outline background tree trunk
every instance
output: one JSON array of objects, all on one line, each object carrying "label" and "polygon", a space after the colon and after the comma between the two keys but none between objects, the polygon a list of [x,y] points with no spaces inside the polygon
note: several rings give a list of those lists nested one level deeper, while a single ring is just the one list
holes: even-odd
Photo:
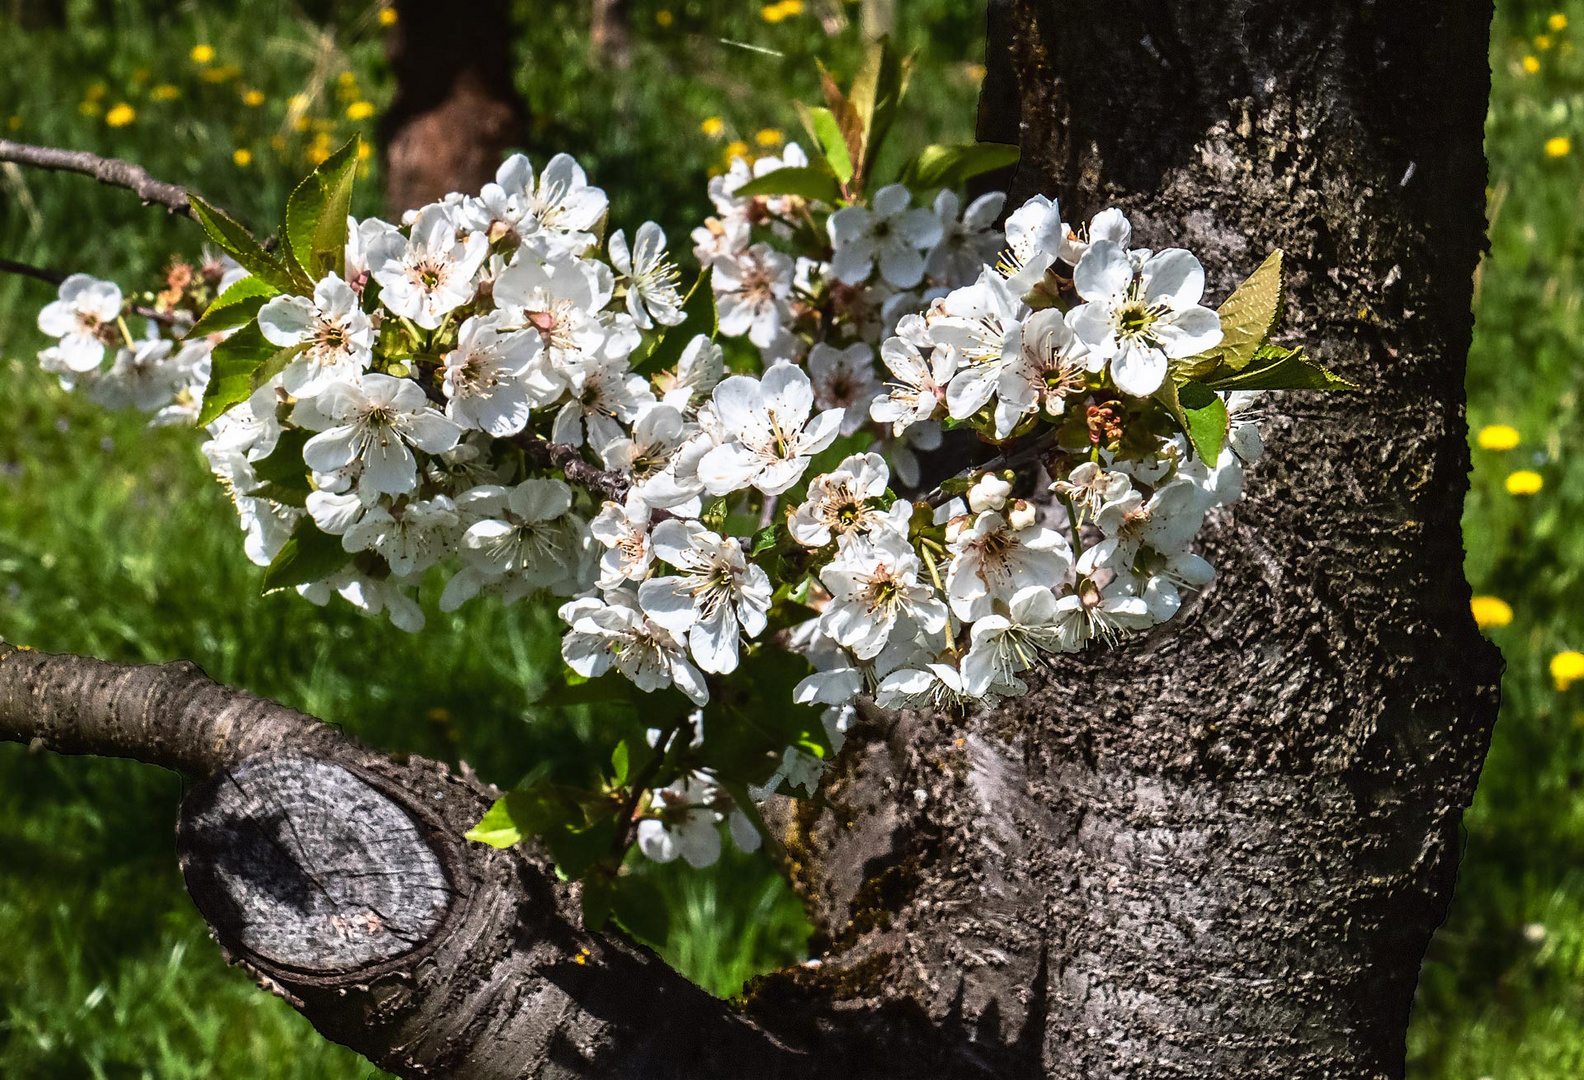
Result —
[{"label": "background tree trunk", "polygon": [[1189,247],[1203,258],[1217,298],[1277,246],[1291,263],[1291,333],[1363,389],[1358,395],[1276,395],[1266,408],[1267,460],[1248,475],[1248,495],[1211,534],[1219,580],[1171,626],[1122,647],[1062,660],[1033,695],[963,720],[904,715],[880,742],[854,743],[829,790],[833,812],[802,808],[793,863],[831,953],[817,972],[765,979],[756,1000],[918,1004],[936,1025],[954,1027],[1002,1074],[1072,1079],[1400,1077],[1416,972],[1454,885],[1460,815],[1471,797],[1497,707],[1499,658],[1469,617],[1459,524],[1468,468],[1463,387],[1473,272],[1482,247],[1489,0],[1161,3],[1150,0],[1019,0],[996,9],[980,137],[1023,144],[1011,205],[1036,192],[1057,195],[1074,223],[1111,204],[1132,215],[1136,245]]},{"label": "background tree trunk", "polygon": [[513,35],[508,3],[503,0],[474,0],[466,6],[465,18],[452,6],[415,0],[396,0],[397,21],[391,31],[387,47],[398,94],[380,122],[379,134],[384,148],[386,199],[393,214],[421,206],[453,191],[474,192],[491,180],[508,149],[525,145],[527,112],[514,84]]},{"label": "background tree trunk", "polygon": [[[816,918],[820,961],[756,981],[742,1010],[710,998],[617,934],[588,934],[577,924],[577,887],[558,883],[532,845],[499,852],[460,839],[495,793],[433,762],[375,755],[306,717],[211,684],[189,665],[133,669],[0,647],[0,737],[58,750],[136,756],[198,777],[183,808],[178,844],[189,889],[226,951],[324,1031],[402,1076],[510,1080],[520,1077],[1052,1077],[1060,1080],[1400,1078],[1408,1011],[1423,950],[1451,898],[1460,814],[1471,796],[1496,710],[1499,659],[1470,618],[1458,525],[1468,466],[1462,410],[1472,273],[1481,247],[1489,0],[1167,3],[1156,0],[1018,0],[996,7],[981,135],[1024,145],[1012,199],[1054,192],[1078,221],[1109,204],[1128,210],[1145,245],[1183,244],[1202,254],[1218,297],[1275,246],[1290,253],[1293,333],[1364,392],[1338,396],[1283,395],[1269,405],[1267,462],[1248,474],[1249,496],[1211,530],[1220,579],[1169,627],[1116,648],[1061,659],[1028,697],[963,718],[865,709],[816,806],[803,802],[788,822],[789,870]],[[345,820],[386,822],[372,845]]]}]

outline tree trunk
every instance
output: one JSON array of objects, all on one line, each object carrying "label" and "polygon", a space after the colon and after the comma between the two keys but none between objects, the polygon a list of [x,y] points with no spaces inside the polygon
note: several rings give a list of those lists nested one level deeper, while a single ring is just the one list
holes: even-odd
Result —
[{"label": "tree trunk", "polygon": [[1460,814],[1470,800],[1496,713],[1500,660],[1470,618],[1459,525],[1468,467],[1463,386],[1473,271],[1482,247],[1489,0],[1161,3],[1150,0],[1020,0],[991,12],[1004,60],[991,63],[980,137],[1023,145],[1011,206],[1037,191],[1058,196],[1073,222],[1114,204],[1131,214],[1140,245],[1189,247],[1205,259],[1213,295],[1223,296],[1273,247],[1289,253],[1292,334],[1363,389],[1355,395],[1274,395],[1267,406],[1267,463],[1249,472],[1246,497],[1212,534],[1219,580],[1173,625],[1124,646],[1059,661],[1036,694],[964,720],[905,715],[883,743],[855,746],[828,791],[834,812],[803,811],[794,859],[831,955],[816,975],[767,979],[758,996],[920,1004],[935,1025],[957,1025],[1006,1076],[1288,1079],[1402,1076],[1407,1016],[1428,938],[1444,916],[1455,878]]},{"label": "tree trunk", "polygon": [[414,0],[395,0],[398,17],[388,40],[388,52],[398,93],[379,125],[384,150],[386,197],[392,213],[416,208],[454,191],[475,192],[492,179],[507,150],[526,143],[526,109],[514,85],[512,44],[515,37],[506,0],[473,0],[463,13],[451,5]]},{"label": "tree trunk", "polygon": [[590,50],[595,61],[609,64],[619,69],[624,69],[630,64],[631,55],[630,13],[628,0],[590,0]]},{"label": "tree trunk", "polygon": [[226,951],[333,1037],[403,1077],[863,1077],[1288,1080],[1402,1077],[1406,1022],[1421,956],[1451,897],[1460,817],[1471,796],[1496,710],[1499,657],[1471,623],[1458,528],[1468,464],[1462,411],[1472,274],[1481,246],[1488,0],[1165,3],[1154,0],[1019,0],[995,5],[982,137],[1019,137],[1025,151],[1012,196],[1057,193],[1074,220],[1115,204],[1131,213],[1141,242],[1194,248],[1222,296],[1274,246],[1290,255],[1292,332],[1363,391],[1349,396],[1282,395],[1268,406],[1267,457],[1210,538],[1221,578],[1170,626],[1116,648],[1060,659],[1029,697],[963,718],[865,709],[816,806],[801,803],[788,824],[789,869],[815,917],[821,961],[757,979],[740,1009],[708,997],[623,938],[578,927],[576,887],[558,883],[534,848],[498,852],[460,839],[495,793],[432,762],[375,755],[310,719],[210,683],[189,665],[134,669],[0,648],[0,736],[63,751],[131,755],[201,777],[184,803],[178,845],[189,890]]}]

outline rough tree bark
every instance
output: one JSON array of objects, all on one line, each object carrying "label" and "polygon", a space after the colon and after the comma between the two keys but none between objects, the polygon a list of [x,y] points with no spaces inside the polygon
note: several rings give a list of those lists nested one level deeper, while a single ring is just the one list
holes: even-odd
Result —
[{"label": "rough tree bark", "polygon": [[[1293,333],[1365,391],[1355,396],[1283,395],[1268,406],[1266,462],[1249,473],[1246,498],[1212,530],[1220,578],[1167,631],[1057,663],[1028,698],[965,718],[868,710],[826,783],[827,808],[802,807],[788,823],[789,870],[815,917],[822,962],[758,979],[739,1008],[710,999],[621,938],[578,929],[575,887],[558,884],[535,850],[497,852],[460,841],[493,793],[431,761],[386,759],[297,714],[214,686],[188,665],[138,670],[0,648],[0,736],[63,751],[131,755],[200,776],[182,811],[179,849],[191,892],[225,950],[333,1037],[404,1077],[1003,1077],[1294,1080],[1401,1077],[1407,1017],[1421,956],[1451,897],[1460,814],[1471,796],[1496,710],[1499,658],[1471,622],[1458,525],[1468,466],[1462,410],[1472,273],[1481,246],[1489,0],[1161,3],[1156,0],[1017,0],[995,7],[982,136],[1022,141],[1014,201],[1036,190],[1058,195],[1076,220],[1112,203],[1130,211],[1141,243],[1195,248],[1221,296],[1273,246],[1290,254]],[[344,827],[348,809],[387,824],[378,837]]]},{"label": "rough tree bark", "polygon": [[455,6],[418,0],[396,0],[398,18],[388,40],[388,53],[397,84],[397,95],[380,122],[380,140],[384,148],[386,198],[393,212],[416,208],[454,191],[475,191],[492,179],[507,149],[525,144],[527,112],[513,80],[512,25],[507,0],[474,0],[461,18]]}]

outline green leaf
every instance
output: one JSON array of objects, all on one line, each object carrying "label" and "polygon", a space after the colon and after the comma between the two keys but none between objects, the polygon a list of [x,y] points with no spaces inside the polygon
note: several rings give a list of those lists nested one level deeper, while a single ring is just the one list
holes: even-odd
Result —
[{"label": "green leaf", "polygon": [[1228,414],[1224,401],[1213,391],[1198,382],[1187,382],[1177,388],[1178,398],[1186,424],[1186,431],[1198,457],[1212,467],[1218,459],[1228,431]]},{"label": "green leaf", "polygon": [[466,839],[498,848],[507,848],[521,842],[526,836],[511,812],[508,795],[496,801],[480,821],[464,835]]},{"label": "green leaf", "polygon": [[1249,364],[1240,371],[1227,372],[1222,368],[1204,380],[1211,389],[1223,391],[1282,390],[1358,390],[1357,386],[1309,360],[1301,348],[1291,349],[1267,345],[1256,351]]},{"label": "green leaf", "polygon": [[253,391],[252,373],[277,351],[277,347],[266,341],[255,322],[248,324],[215,346],[212,353],[210,378],[205,391],[198,421],[199,426],[205,426],[233,406],[247,399]]},{"label": "green leaf", "polygon": [[287,428],[281,431],[274,450],[266,457],[253,463],[254,474],[262,481],[281,483],[301,482],[306,486],[309,470],[303,458],[303,449],[312,433],[300,428]]},{"label": "green leaf", "polygon": [[345,275],[344,254],[348,231],[347,220],[356,171],[358,139],[354,137],[325,160],[297,185],[288,199],[283,233],[293,259],[310,283],[330,273]]},{"label": "green leaf", "polygon": [[618,743],[612,753],[611,759],[613,783],[619,786],[625,784],[630,772],[630,750],[629,743],[625,740]]},{"label": "green leaf", "polygon": [[896,116],[909,79],[912,58],[900,58],[886,37],[867,46],[864,63],[847,96],[859,129],[859,151],[854,157],[855,172],[860,184],[870,175],[873,163]]},{"label": "green leaf", "polygon": [[235,259],[244,269],[282,292],[299,293],[299,284],[283,263],[265,251],[256,239],[239,222],[194,194],[189,193],[189,199],[200,224],[212,240]]},{"label": "green leaf", "polygon": [[777,525],[770,525],[759,530],[754,536],[749,553],[751,557],[773,549],[777,546],[780,536]]},{"label": "green leaf", "polygon": [[839,182],[845,184],[852,179],[854,169],[846,141],[834,113],[828,108],[817,106],[810,107],[795,101],[794,106],[804,126],[817,146],[821,155]]},{"label": "green leaf", "polygon": [[682,310],[685,316],[682,322],[666,329],[634,367],[636,373],[647,376],[655,374],[676,364],[689,343],[697,336],[706,335],[713,341],[718,331],[718,318],[711,279],[712,270],[707,266],[700,274],[684,299]]},{"label": "green leaf", "polygon": [[611,908],[612,914],[629,933],[654,947],[664,946],[668,938],[670,926],[670,911],[664,895],[649,876],[629,873],[617,877]]},{"label": "green leaf", "polygon": [[344,550],[340,539],[320,531],[311,519],[305,519],[296,528],[264,573],[263,589],[265,593],[321,580],[341,569],[351,558]]},{"label": "green leaf", "polygon": [[184,337],[191,339],[240,327],[252,321],[267,300],[279,294],[278,290],[260,278],[249,276],[236,281],[215,299]]},{"label": "green leaf", "polygon": [[[1184,361],[1178,366],[1192,374],[1202,374],[1215,366],[1236,371],[1248,366],[1261,346],[1265,344],[1280,318],[1283,307],[1284,277],[1282,264],[1283,252],[1277,248],[1261,265],[1218,309],[1223,335],[1221,342],[1213,349]],[[1213,357],[1219,359],[1219,365],[1208,364]]]},{"label": "green leaf", "polygon": [[973,143],[956,145],[937,144],[925,147],[904,167],[901,180],[913,189],[924,191],[940,188],[960,188],[970,179],[984,173],[1016,164],[1020,155],[1019,147],[994,143]]},{"label": "green leaf", "polygon": [[794,166],[774,170],[737,188],[733,194],[737,197],[795,195],[807,199],[835,203],[843,197],[841,185],[833,174],[811,166]]}]

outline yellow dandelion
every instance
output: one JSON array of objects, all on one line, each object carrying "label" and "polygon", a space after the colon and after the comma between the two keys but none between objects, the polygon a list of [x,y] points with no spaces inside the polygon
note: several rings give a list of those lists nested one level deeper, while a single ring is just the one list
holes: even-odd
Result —
[{"label": "yellow dandelion", "polygon": [[740,157],[745,158],[749,155],[749,148],[746,142],[739,140],[735,140],[727,144],[724,150],[724,155],[727,160]]},{"label": "yellow dandelion", "polygon": [[374,115],[375,107],[369,101],[356,101],[349,105],[346,110],[347,118],[354,121],[362,121]]},{"label": "yellow dandelion", "polygon": [[263,105],[266,99],[266,95],[262,91],[255,89],[248,89],[242,94],[241,99],[246,106],[255,108]]},{"label": "yellow dandelion", "polygon": [[804,5],[803,0],[782,0],[780,5],[788,17],[793,17],[803,14],[804,10]]},{"label": "yellow dandelion", "polygon": [[252,159],[251,151],[245,148],[237,148],[233,153],[233,160],[236,165],[240,167],[246,167],[251,163]]},{"label": "yellow dandelion", "polygon": [[357,147],[356,154],[357,160],[362,161],[367,161],[372,157],[373,151],[372,146],[368,143],[360,141]]},{"label": "yellow dandelion", "polygon": [[674,15],[669,9],[662,9],[657,11],[655,16],[656,22],[661,28],[670,28],[674,22]]},{"label": "yellow dandelion", "polygon": [[122,101],[113,106],[105,115],[105,122],[112,127],[123,127],[133,122],[136,117],[136,113],[132,106]]},{"label": "yellow dandelion", "polygon": [[778,129],[766,128],[755,133],[755,141],[758,145],[768,147],[779,145],[783,140],[783,135]]},{"label": "yellow dandelion", "polygon": [[206,44],[200,44],[193,47],[190,52],[190,57],[193,62],[200,64],[208,64],[215,58],[215,50],[210,46]]},{"label": "yellow dandelion", "polygon": [[1584,653],[1572,650],[1568,650],[1557,654],[1551,659],[1549,667],[1552,678],[1558,691],[1566,691],[1576,682],[1584,678]]},{"label": "yellow dandelion", "polygon": [[1513,611],[1509,604],[1499,598],[1492,596],[1474,596],[1471,600],[1471,611],[1478,627],[1482,630],[1504,627],[1513,621]]},{"label": "yellow dandelion", "polygon": [[767,5],[761,8],[761,17],[766,21],[772,23],[778,23],[788,18],[802,14],[804,8],[801,0],[780,0],[780,2]]},{"label": "yellow dandelion", "polygon": [[150,93],[151,99],[162,102],[178,100],[181,96],[181,92],[178,86],[167,83],[162,83],[153,87]]},{"label": "yellow dandelion", "polygon": [[1543,477],[1537,472],[1530,470],[1519,470],[1509,474],[1505,482],[1506,490],[1512,495],[1531,495],[1539,492],[1543,486]]},{"label": "yellow dandelion", "polygon": [[323,146],[315,145],[309,148],[306,154],[308,161],[312,164],[317,166],[325,161],[330,155],[329,150]]},{"label": "yellow dandelion", "polygon": [[713,116],[705,119],[701,125],[701,130],[706,136],[713,137],[718,137],[724,132],[724,124],[721,118]]},{"label": "yellow dandelion", "polygon": [[398,20],[398,15],[396,10],[392,7],[381,7],[378,17],[378,24],[385,27],[394,26]]},{"label": "yellow dandelion", "polygon": [[1503,451],[1512,449],[1519,445],[1521,438],[1519,431],[1510,425],[1496,424],[1482,427],[1477,435],[1478,445],[1483,449]]},{"label": "yellow dandelion", "polygon": [[205,81],[218,84],[235,78],[240,75],[241,69],[236,65],[229,64],[207,69],[201,74]]},{"label": "yellow dandelion", "polygon": [[1537,35],[1534,39],[1534,44],[1537,49],[1543,51],[1548,50],[1552,47],[1553,41],[1549,35]]},{"label": "yellow dandelion", "polygon": [[1521,65],[1524,71],[1529,74],[1535,74],[1539,72],[1541,66],[1538,58],[1532,55],[1525,55],[1521,61]]},{"label": "yellow dandelion", "polygon": [[1546,141],[1545,152],[1549,157],[1556,158],[1567,156],[1571,150],[1571,139],[1566,136],[1556,136]]},{"label": "yellow dandelion", "polygon": [[1569,24],[1568,15],[1559,12],[1551,15],[1548,20],[1548,26],[1551,31],[1556,32],[1560,32],[1566,29]]},{"label": "yellow dandelion", "polygon": [[291,122],[291,126],[294,131],[301,132],[307,132],[312,125],[310,118],[303,116],[299,116]]}]

